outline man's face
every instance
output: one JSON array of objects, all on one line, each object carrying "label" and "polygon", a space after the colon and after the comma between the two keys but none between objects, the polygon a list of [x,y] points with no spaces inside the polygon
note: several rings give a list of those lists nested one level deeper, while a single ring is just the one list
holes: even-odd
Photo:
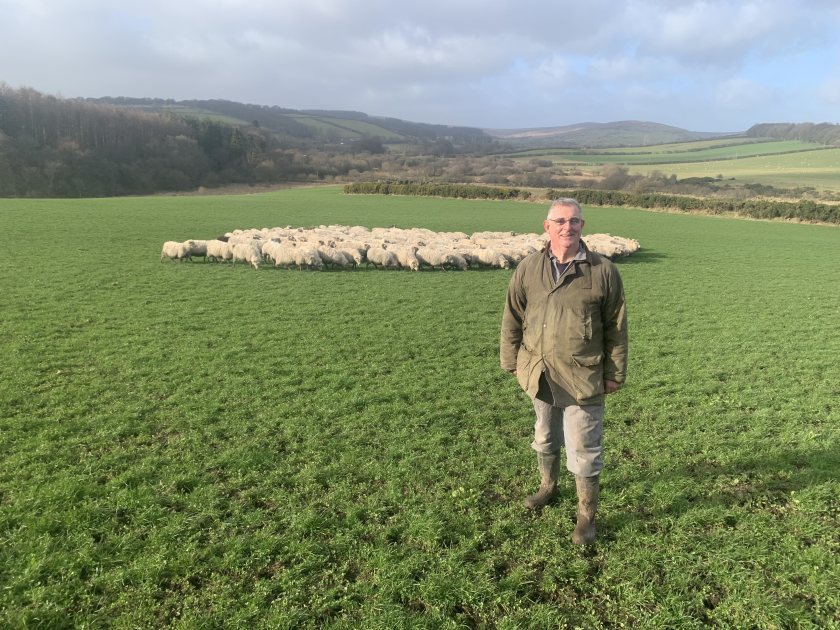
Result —
[{"label": "man's face", "polygon": [[556,206],[550,210],[549,218],[544,221],[544,228],[550,239],[553,249],[565,250],[578,248],[584,223],[577,208],[570,206]]}]

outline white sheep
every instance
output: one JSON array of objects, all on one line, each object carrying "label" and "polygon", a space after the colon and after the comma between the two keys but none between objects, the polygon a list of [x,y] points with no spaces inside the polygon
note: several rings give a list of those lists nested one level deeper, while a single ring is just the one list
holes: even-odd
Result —
[{"label": "white sheep", "polygon": [[[322,269],[325,264],[335,268],[347,268],[367,261],[377,267],[419,269],[423,267],[464,269],[474,266],[508,268],[518,265],[524,257],[544,248],[547,242],[546,234],[505,232],[477,232],[469,236],[462,232],[437,232],[424,228],[403,228],[389,227],[368,229],[360,226],[322,225],[308,228],[287,227],[234,230],[215,240],[207,241],[192,240],[184,243],[169,241],[165,244],[161,259],[168,257],[178,261],[202,254],[211,260],[227,260],[233,257],[231,248],[235,243],[258,247],[263,255],[277,266]],[[612,257],[631,254],[639,249],[638,241],[602,234],[583,236],[584,240],[593,251]],[[224,250],[223,240],[228,240],[228,251]],[[277,241],[282,241],[283,249],[279,249]]]},{"label": "white sheep", "polygon": [[295,246],[289,243],[283,243],[272,240],[267,242],[263,246],[262,251],[266,258],[276,267],[290,268],[295,265]]},{"label": "white sheep", "polygon": [[214,261],[220,260],[225,261],[232,260],[232,247],[228,242],[224,242],[220,240],[208,240],[206,243],[206,257]]},{"label": "white sheep", "polygon": [[455,268],[461,270],[466,270],[469,266],[465,258],[460,254],[454,251],[430,247],[421,247],[415,253],[419,262],[434,269],[439,268],[443,270],[447,268]]},{"label": "white sheep", "polygon": [[405,246],[395,245],[387,245],[386,249],[393,252],[396,256],[399,264],[402,268],[406,268],[415,271],[419,271],[420,267],[420,263],[416,255],[417,247],[411,246]]},{"label": "white sheep", "polygon": [[343,268],[348,268],[352,267],[356,264],[353,258],[343,251],[334,247],[324,246],[316,248],[325,266],[329,266]]},{"label": "white sheep", "polygon": [[604,234],[592,234],[583,237],[583,239],[589,249],[595,252],[610,258],[618,256],[627,256],[639,250],[640,246],[638,240]]},{"label": "white sheep", "polygon": [[356,266],[362,264],[366,259],[367,248],[363,249],[362,248],[348,247],[344,246],[342,242],[337,243],[337,248],[353,260]]},{"label": "white sheep", "polygon": [[400,267],[398,259],[395,253],[380,247],[371,247],[367,252],[366,257],[367,261],[375,267],[379,267],[392,269],[396,269]]},{"label": "white sheep", "polygon": [[258,269],[263,260],[261,251],[259,245],[248,243],[235,243],[232,247],[232,261],[234,264],[238,261],[245,262],[254,267],[254,269]]},{"label": "white sheep", "polygon": [[295,247],[295,262],[299,269],[305,269],[303,268],[322,270],[324,269],[324,264],[318,252],[318,248],[308,245]]},{"label": "white sheep", "polygon": [[242,244],[261,244],[262,240],[259,236],[249,233],[244,233],[240,234],[234,234],[229,237],[228,241],[231,245]]},{"label": "white sheep", "polygon": [[507,269],[511,266],[510,261],[504,254],[494,249],[488,249],[477,249],[470,252],[474,255],[474,259],[478,264],[479,266],[497,268]]},{"label": "white sheep", "polygon": [[161,262],[165,257],[173,260],[183,260],[189,258],[190,247],[187,242],[166,241],[162,246],[161,257]]}]

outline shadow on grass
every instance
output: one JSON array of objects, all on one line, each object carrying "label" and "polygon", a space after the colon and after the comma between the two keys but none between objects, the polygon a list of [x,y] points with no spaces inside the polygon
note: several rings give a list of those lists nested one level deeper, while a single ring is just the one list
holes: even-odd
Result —
[{"label": "shadow on grass", "polygon": [[[764,513],[779,518],[795,510],[830,514],[838,509],[837,501],[829,484],[836,482],[840,463],[840,451],[836,448],[795,448],[771,454],[745,458],[733,463],[721,463],[713,459],[688,462],[680,468],[659,473],[656,478],[638,478],[629,481],[646,485],[646,497],[664,493],[668,498],[666,502],[651,500],[650,505],[640,504],[633,509],[614,515],[605,522],[605,532],[609,539],[626,526],[642,524],[645,528],[656,530],[661,522],[678,517],[697,509],[716,510],[722,527],[735,527],[744,512]],[[669,485],[680,489],[672,493],[658,491]],[[801,506],[800,499],[808,504]]]},{"label": "shadow on grass", "polygon": [[664,254],[650,250],[643,250],[643,249],[629,256],[615,258],[611,260],[618,265],[622,266],[627,265],[651,263],[655,263],[667,258],[669,257]]}]

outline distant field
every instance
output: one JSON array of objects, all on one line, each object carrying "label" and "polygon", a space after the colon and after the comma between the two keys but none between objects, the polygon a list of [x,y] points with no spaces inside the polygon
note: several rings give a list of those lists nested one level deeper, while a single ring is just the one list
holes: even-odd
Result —
[{"label": "distant field", "polygon": [[647,174],[656,170],[669,174],[675,174],[678,178],[695,177],[715,177],[722,174],[725,179],[733,178],[742,182],[754,182],[786,188],[793,188],[809,186],[821,190],[831,190],[840,193],[840,149],[826,149],[816,151],[778,155],[771,155],[733,160],[661,165],[653,166],[636,165],[629,172]]},{"label": "distant field", "polygon": [[391,131],[370,123],[348,119],[330,118],[321,116],[317,117],[306,115],[292,115],[292,117],[300,123],[316,129],[323,134],[336,133],[342,138],[351,140],[367,136],[376,136],[385,141],[402,141],[404,137]]},{"label": "distant field", "polygon": [[630,379],[608,402],[599,543],[589,551],[571,546],[575,490],[566,474],[557,503],[538,515],[527,514],[519,502],[538,482],[530,439],[534,418],[528,401],[498,364],[498,333],[509,271],[389,272],[372,270],[303,272],[206,263],[159,262],[162,241],[212,237],[234,228],[332,224],[526,232],[539,230],[546,207],[529,203],[350,195],[333,186],[248,195],[0,201],[0,229],[5,238],[0,291],[0,627],[233,628],[602,628],[828,628],[840,617],[840,405],[840,291],[839,228],[602,208],[586,208],[586,232],[605,232],[640,239],[642,251],[617,263],[625,283],[631,334]]},{"label": "distant field", "polygon": [[655,154],[666,153],[680,153],[710,149],[727,146],[753,145],[765,142],[777,142],[771,138],[764,139],[739,136],[740,137],[721,138],[708,140],[704,140],[647,146],[628,147],[605,149],[598,151],[605,153],[650,153]]},{"label": "distant field", "polygon": [[161,110],[180,116],[187,117],[194,117],[203,120],[207,120],[232,125],[242,125],[245,121],[232,117],[202,109],[184,106],[178,106],[166,105]]},{"label": "distant field", "polygon": [[[655,164],[678,164],[684,162],[701,162],[717,160],[743,159],[750,156],[785,154],[793,152],[818,152],[824,150],[822,146],[796,141],[775,141],[745,144],[712,145],[706,148],[697,148],[691,143],[682,143],[683,151],[678,150],[679,145],[663,145],[656,150],[652,147],[646,147],[645,153],[634,153],[635,149],[626,149],[622,153],[617,149],[606,151],[589,152],[554,150],[541,154],[558,164],[585,165],[617,164],[632,165]],[[529,154],[529,158],[537,156]]]},{"label": "distant field", "polygon": [[[740,136],[736,137],[652,145],[618,147],[612,148],[600,148],[591,150],[592,153],[598,154],[625,153],[659,153],[692,151],[731,145],[752,144],[774,140]],[[581,149],[547,149],[543,148],[518,151],[507,154],[508,157],[522,157],[549,156],[555,154],[581,153]]]},{"label": "distant field", "polygon": [[521,161],[536,159],[550,160],[560,168],[580,168],[595,174],[600,173],[601,167],[607,164],[617,164],[629,167],[630,173],[647,175],[656,172],[677,176],[681,179],[692,177],[718,177],[730,183],[759,183],[785,189],[809,187],[824,191],[840,192],[840,149],[796,141],[779,141],[763,139],[746,143],[744,138],[731,138],[724,142],[718,140],[581,152],[577,150],[557,149],[513,153],[508,156]]}]

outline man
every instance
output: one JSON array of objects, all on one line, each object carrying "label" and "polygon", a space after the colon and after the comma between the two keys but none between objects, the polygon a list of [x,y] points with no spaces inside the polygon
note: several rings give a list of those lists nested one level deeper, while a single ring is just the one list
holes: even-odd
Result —
[{"label": "man", "polygon": [[602,468],[602,439],[605,395],[616,392],[625,381],[628,342],[623,285],[617,269],[608,259],[589,250],[580,238],[584,224],[580,204],[572,198],[560,198],[552,203],[543,226],[549,238],[546,248],[527,257],[519,264],[509,284],[502,322],[500,346],[501,367],[516,376],[520,385],[532,399],[536,417],[532,447],[536,451],[541,482],[538,491],[524,500],[528,509],[542,508],[555,496],[560,463],[559,450],[565,444],[567,469],[575,475],[578,500],[577,521],[572,538],[574,544],[589,544],[595,540],[595,518],[599,497],[599,474]]}]

